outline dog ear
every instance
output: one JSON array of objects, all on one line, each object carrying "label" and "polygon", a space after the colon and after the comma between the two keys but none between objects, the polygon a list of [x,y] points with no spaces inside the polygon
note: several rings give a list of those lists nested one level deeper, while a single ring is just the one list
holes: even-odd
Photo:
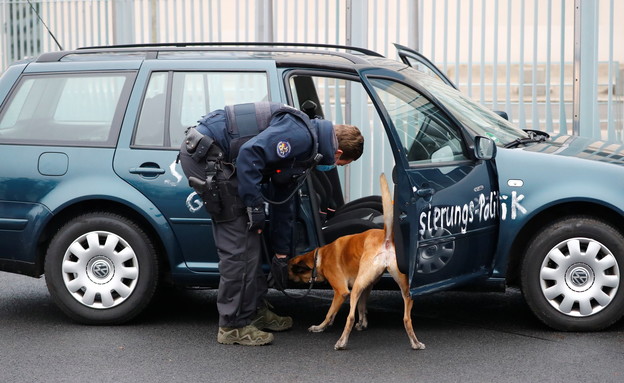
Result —
[{"label": "dog ear", "polygon": [[297,263],[292,264],[291,271],[295,274],[301,274],[306,273],[312,270],[305,262],[302,261]]}]

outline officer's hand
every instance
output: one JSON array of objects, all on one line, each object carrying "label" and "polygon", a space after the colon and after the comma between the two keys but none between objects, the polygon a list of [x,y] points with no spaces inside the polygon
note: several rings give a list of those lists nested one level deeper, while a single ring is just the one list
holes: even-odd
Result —
[{"label": "officer's hand", "polygon": [[248,223],[248,231],[256,231],[261,234],[265,224],[265,214],[264,205],[260,205],[255,207],[247,207]]},{"label": "officer's hand", "polygon": [[288,284],[288,257],[276,254],[272,259],[270,267],[270,272],[268,276],[268,281],[269,287],[272,287],[280,291],[282,291],[287,288]]}]

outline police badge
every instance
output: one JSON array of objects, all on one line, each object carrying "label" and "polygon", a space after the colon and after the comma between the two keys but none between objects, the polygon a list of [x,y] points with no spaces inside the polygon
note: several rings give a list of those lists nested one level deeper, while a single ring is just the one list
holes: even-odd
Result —
[{"label": "police badge", "polygon": [[290,152],[291,151],[291,147],[288,141],[279,141],[276,148],[277,150],[277,155],[281,158],[286,158]]}]

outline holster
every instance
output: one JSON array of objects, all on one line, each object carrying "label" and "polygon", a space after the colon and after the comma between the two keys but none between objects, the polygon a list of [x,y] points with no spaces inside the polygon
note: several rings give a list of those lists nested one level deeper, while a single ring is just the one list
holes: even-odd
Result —
[{"label": "holster", "polygon": [[232,164],[224,162],[217,173],[215,182],[217,186],[221,205],[221,212],[217,215],[212,215],[213,220],[217,222],[227,222],[246,214],[246,207],[239,196],[238,189],[238,181],[236,175],[236,168]]},{"label": "holster", "polygon": [[188,177],[190,186],[195,190],[202,199],[207,210],[213,221],[218,222],[230,221],[245,213],[245,207],[238,195],[238,184],[235,176],[236,170],[233,164],[225,162],[223,150],[215,142],[213,138],[202,134],[192,127],[186,131],[185,147],[190,157],[199,164],[204,164],[204,179],[194,176]]},{"label": "holster", "polygon": [[186,148],[192,159],[198,162],[202,161],[208,155],[211,148],[215,155],[217,154],[215,148],[219,151],[222,152],[218,146],[214,145],[215,149],[213,148],[214,139],[212,137],[204,135],[197,131],[196,127],[190,127],[187,131],[185,140]]}]

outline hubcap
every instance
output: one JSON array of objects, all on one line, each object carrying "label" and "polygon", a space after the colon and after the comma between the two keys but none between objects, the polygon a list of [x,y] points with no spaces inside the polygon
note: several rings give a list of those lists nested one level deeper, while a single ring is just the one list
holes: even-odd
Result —
[{"label": "hubcap", "polygon": [[576,264],[571,266],[566,274],[566,282],[569,288],[574,291],[579,292],[585,291],[589,289],[592,285],[594,281],[593,271],[589,265],[583,264]]},{"label": "hubcap", "polygon": [[563,314],[576,317],[585,317],[593,315],[601,311],[611,303],[619,287],[620,275],[618,263],[611,251],[599,242],[589,238],[572,238],[557,244],[546,256],[542,264],[540,274],[540,284],[543,295],[553,307]]},{"label": "hubcap", "polygon": [[90,260],[86,270],[89,278],[93,283],[100,284],[106,283],[110,281],[114,276],[114,266],[113,262],[109,259],[103,256],[98,256]]},{"label": "hubcap", "polygon": [[85,233],[75,240],[68,248],[63,258],[62,267],[63,280],[66,287],[74,299],[88,307],[96,309],[107,309],[117,306],[127,299],[135,289],[139,274],[138,260],[134,251],[124,239],[113,233],[101,231]]}]

